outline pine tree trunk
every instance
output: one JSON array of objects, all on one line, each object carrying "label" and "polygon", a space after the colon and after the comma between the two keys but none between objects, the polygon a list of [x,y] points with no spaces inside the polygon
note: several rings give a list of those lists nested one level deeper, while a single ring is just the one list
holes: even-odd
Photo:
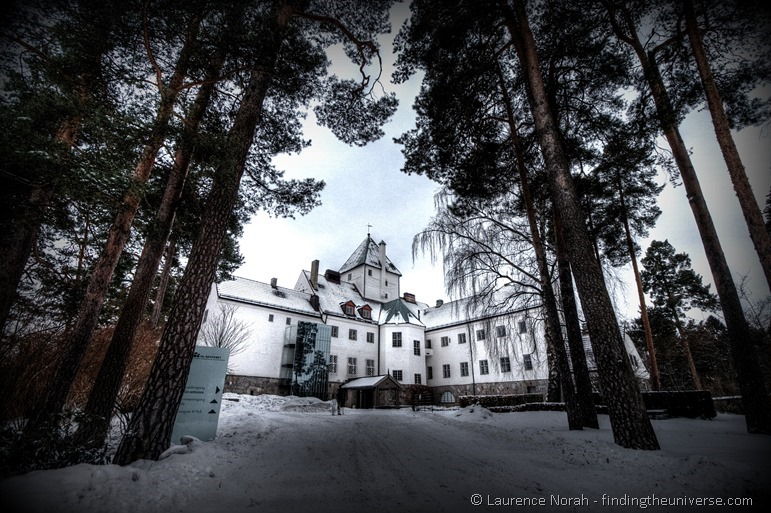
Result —
[{"label": "pine tree trunk", "polygon": [[226,143],[227,154],[215,172],[213,183],[205,207],[206,216],[202,219],[199,233],[190,253],[187,266],[175,297],[175,302],[164,329],[159,350],[144,391],[114,458],[114,463],[124,465],[140,458],[156,459],[169,445],[174,422],[184,389],[204,311],[214,278],[222,244],[226,236],[228,222],[234,207],[247,156],[260,118],[272,71],[277,60],[280,44],[292,13],[291,7],[282,4],[277,10],[271,44],[264,49],[265,61],[252,72]]},{"label": "pine tree trunk", "polygon": [[578,404],[561,330],[561,325],[544,246],[539,230],[529,184],[528,175],[524,159],[524,150],[521,146],[513,110],[502,72],[498,67],[499,83],[507,114],[511,141],[516,157],[516,166],[520,181],[520,187],[530,229],[532,244],[536,257],[540,277],[541,295],[546,316],[545,330],[547,342],[553,349],[557,364],[560,388],[564,395],[569,429],[574,430],[582,430],[582,415]]},{"label": "pine tree trunk", "polygon": [[703,389],[699,375],[696,369],[690,348],[682,322],[679,315],[674,308],[671,313],[675,322],[675,325],[679,335],[679,339],[682,350],[689,368],[689,372],[693,386],[695,390],[701,390]]},{"label": "pine tree trunk", "polygon": [[624,192],[620,178],[617,173],[617,186],[619,193],[619,199],[621,207],[621,220],[624,227],[627,247],[631,262],[637,290],[643,328],[644,336],[649,357],[649,363],[651,378],[651,382],[653,390],[660,391],[660,378],[652,332],[648,315],[648,311],[644,295],[644,291],[638,266],[636,254],[629,224]]},{"label": "pine tree trunk", "polygon": [[540,146],[549,177],[554,208],[559,209],[565,226],[566,246],[586,317],[597,364],[602,390],[606,398],[615,442],[623,447],[641,449],[658,449],[659,445],[649,419],[635,378],[623,348],[621,336],[610,298],[604,284],[600,264],[593,255],[591,242],[565,154],[561,144],[561,138],[549,106],[536,46],[527,18],[523,1],[515,0],[513,11],[506,1],[502,0],[501,5],[504,11],[505,21],[519,59]]},{"label": "pine tree trunk", "polygon": [[[11,309],[15,301],[18,286],[21,281],[27,261],[35,243],[48,206],[53,197],[54,189],[50,184],[32,186],[31,190],[25,187],[18,193],[6,195],[9,203],[3,207],[9,211],[1,226],[2,232],[0,236],[0,252],[3,256],[3,264],[0,268],[0,338],[2,340]],[[26,196],[18,199],[18,195]]]},{"label": "pine tree trunk", "polygon": [[168,244],[164,253],[164,266],[160,276],[159,282],[153,306],[151,318],[151,324],[153,328],[156,328],[160,322],[164,303],[174,259],[176,252],[176,242],[170,239]]},{"label": "pine tree trunk", "polygon": [[741,159],[730,131],[730,125],[707,58],[701,34],[697,22],[692,0],[684,1],[686,28],[703,87],[718,143],[722,153],[752,241],[759,258],[769,288],[771,291],[771,236],[766,229],[764,220],[748,179]]},{"label": "pine tree trunk", "polygon": [[132,175],[132,183],[124,194],[108,233],[106,244],[92,271],[84,297],[80,304],[74,325],[64,334],[68,349],[58,366],[52,382],[49,386],[45,398],[27,424],[26,431],[31,434],[35,433],[50,416],[59,412],[64,408],[68,393],[96,326],[114,270],[130,235],[131,226],[139,207],[142,185],[147,181],[154,166],[157,155],[165,139],[177,96],[182,85],[192,56],[201,20],[197,19],[192,22],[173,74],[167,86],[161,84],[161,99],[150,135]]},{"label": "pine tree trunk", "polygon": [[611,18],[614,22],[614,29],[619,37],[633,48],[641,64],[657,110],[658,118],[680,173],[702,242],[722,308],[729,336],[731,351],[737,372],[748,431],[755,433],[771,433],[771,406],[756,352],[757,341],[745,318],[737,291],[688,151],[679,132],[673,108],[653,55],[648,54],[637,36],[634,24],[628,10],[621,11],[629,34],[625,34],[618,26],[612,13]]},{"label": "pine tree trunk", "polygon": [[599,429],[597,416],[593,398],[593,390],[585,353],[572,280],[572,274],[568,258],[565,249],[564,235],[562,233],[562,223],[557,211],[554,210],[554,224],[561,299],[565,321],[568,343],[576,386],[578,401],[584,427]]},{"label": "pine tree trunk", "polygon": [[176,153],[174,163],[169,173],[159,209],[142,251],[127,298],[123,306],[104,359],[88,400],[85,410],[91,420],[90,424],[83,425],[78,432],[78,437],[84,444],[101,445],[108,431],[113,407],[116,401],[134,339],[147,305],[149,294],[173,224],[188,172],[195,145],[198,129],[208,107],[224,58],[219,54],[214,60],[188,114]]}]

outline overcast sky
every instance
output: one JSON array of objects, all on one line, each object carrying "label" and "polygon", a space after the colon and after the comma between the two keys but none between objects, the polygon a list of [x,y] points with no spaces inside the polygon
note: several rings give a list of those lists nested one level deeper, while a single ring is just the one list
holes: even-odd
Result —
[{"label": "overcast sky", "polygon": [[[290,178],[313,177],[327,182],[321,197],[323,204],[306,215],[295,219],[275,219],[259,213],[246,227],[240,243],[245,262],[235,274],[268,283],[275,276],[281,286],[292,287],[302,269],[309,269],[312,259],[320,259],[320,269],[338,269],[367,234],[368,223],[375,241],[386,240],[388,256],[402,272],[401,291],[414,293],[418,300],[432,304],[437,298],[449,299],[444,287],[441,261],[433,264],[427,256],[419,256],[413,261],[411,250],[413,236],[424,228],[434,212],[433,196],[439,186],[424,177],[400,172],[403,162],[401,147],[392,140],[414,126],[413,101],[420,85],[417,77],[404,84],[396,85],[389,82],[393,67],[392,40],[407,13],[402,3],[392,15],[393,33],[380,39],[384,66],[383,84],[387,91],[396,93],[400,103],[396,116],[384,127],[385,137],[363,148],[348,146],[340,142],[325,128],[317,127],[313,114],[309,113],[304,125],[305,135],[313,143],[300,154],[278,156],[274,162]],[[759,299],[769,294],[715,138],[708,111],[691,113],[680,128],[688,146],[735,281],[747,275],[751,291]],[[649,239],[638,241],[644,251],[652,239],[668,239],[677,251],[690,254],[695,270],[711,283],[711,277],[695,223],[682,186],[674,187],[662,173],[659,181],[668,183],[659,198],[662,214]],[[748,128],[734,135],[756,196],[762,208],[771,183],[771,158],[768,129]],[[624,284],[614,292],[619,312],[625,318],[635,317],[638,307],[631,269],[623,268],[618,274]],[[336,70],[347,60],[341,52],[332,51],[330,57]]]}]

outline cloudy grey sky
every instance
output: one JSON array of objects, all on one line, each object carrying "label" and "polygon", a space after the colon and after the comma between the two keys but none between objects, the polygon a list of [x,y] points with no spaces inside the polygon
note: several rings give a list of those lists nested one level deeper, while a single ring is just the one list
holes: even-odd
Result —
[{"label": "cloudy grey sky", "polygon": [[[413,236],[425,227],[434,211],[433,197],[438,185],[423,177],[400,172],[403,162],[400,147],[391,140],[414,126],[413,100],[420,86],[419,77],[399,86],[388,82],[393,68],[392,40],[407,13],[403,3],[392,15],[393,33],[380,39],[384,64],[384,85],[387,91],[396,93],[400,101],[397,113],[385,127],[385,137],[363,148],[350,147],[340,142],[326,129],[317,126],[313,114],[309,113],[304,125],[305,135],[313,144],[298,155],[280,156],[274,162],[291,178],[313,177],[327,182],[322,197],[323,205],[296,219],[274,219],[262,214],[255,216],[246,228],[240,244],[245,260],[237,275],[267,282],[274,276],[282,286],[292,287],[302,269],[309,269],[311,260],[319,258],[321,269],[337,269],[366,236],[369,223],[375,241],[386,240],[389,257],[403,273],[401,290],[416,294],[418,300],[431,303],[440,298],[449,299],[444,289],[441,261],[433,264],[428,257],[419,256],[413,261],[411,250]],[[690,113],[681,127],[683,138],[688,145],[735,281],[746,275],[755,298],[766,297],[768,291],[713,132],[708,111]],[[652,239],[668,239],[676,249],[691,255],[694,269],[710,283],[711,278],[694,220],[682,187],[673,187],[662,173],[659,181],[668,183],[658,199],[663,212],[649,239],[638,241],[644,250]],[[771,184],[769,138],[768,129],[750,128],[736,134],[736,140],[758,201],[762,207]],[[618,310],[623,317],[632,318],[637,312],[636,293],[630,268],[617,272],[622,283],[615,291]],[[337,70],[346,61],[341,52],[333,51],[329,56]]]}]

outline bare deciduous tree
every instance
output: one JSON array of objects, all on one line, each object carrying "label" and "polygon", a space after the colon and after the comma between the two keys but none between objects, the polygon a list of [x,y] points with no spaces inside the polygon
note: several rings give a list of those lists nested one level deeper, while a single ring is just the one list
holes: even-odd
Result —
[{"label": "bare deciduous tree", "polygon": [[[250,336],[250,324],[238,319],[236,315],[238,308],[237,306],[228,304],[220,304],[217,313],[210,321],[203,324],[199,336],[199,343],[205,346],[224,348],[229,350],[229,356],[232,357],[241,353],[246,349],[246,345]],[[234,369],[229,362],[228,367],[228,373],[232,373]]]}]

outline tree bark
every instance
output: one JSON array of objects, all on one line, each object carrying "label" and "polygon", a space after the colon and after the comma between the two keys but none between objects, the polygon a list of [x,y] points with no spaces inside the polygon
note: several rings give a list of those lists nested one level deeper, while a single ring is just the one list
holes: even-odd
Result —
[{"label": "tree bark", "polygon": [[657,391],[660,390],[660,377],[652,334],[645,297],[633,241],[629,225],[624,192],[620,177],[617,173],[616,179],[621,209],[621,220],[624,227],[628,253],[629,253],[637,289],[644,335],[646,346],[648,353],[652,388]]},{"label": "tree bark", "polygon": [[532,244],[536,257],[539,273],[542,300],[546,316],[546,322],[545,326],[547,345],[551,345],[555,354],[561,388],[564,397],[569,429],[574,430],[582,429],[582,414],[578,403],[569,365],[564,342],[561,331],[561,325],[544,246],[539,230],[529,184],[528,175],[524,159],[524,151],[519,140],[518,131],[511,102],[502,72],[498,66],[499,83],[506,110],[511,140],[515,155],[517,171],[520,179],[520,187],[531,234]]},{"label": "tree bark", "polygon": [[215,172],[212,187],[206,202],[206,217],[202,219],[199,233],[191,251],[186,269],[175,297],[175,303],[164,329],[159,350],[144,391],[114,458],[114,463],[124,465],[140,458],[156,459],[169,445],[174,422],[184,389],[204,311],[214,278],[222,244],[226,236],[228,221],[235,203],[248,152],[261,116],[264,102],[286,27],[292,14],[292,7],[282,3],[277,9],[270,45],[264,48],[264,62],[254,67],[233,124],[225,143],[227,154]]},{"label": "tree bark", "polygon": [[679,340],[685,357],[688,364],[691,380],[695,390],[702,390],[703,388],[698,372],[697,372],[690,348],[682,322],[676,309],[672,309],[671,311],[679,337]]},{"label": "tree bark", "polygon": [[771,236],[766,229],[764,219],[749,182],[741,159],[730,131],[730,124],[714,79],[697,22],[692,0],[685,0],[684,5],[686,27],[693,54],[702,83],[716,136],[736,194],[749,231],[750,237],[760,260],[767,284],[771,291]]},{"label": "tree bark", "polygon": [[191,22],[185,42],[180,52],[176,66],[167,86],[159,83],[161,90],[161,99],[150,135],[132,175],[132,182],[123,197],[108,233],[106,244],[95,265],[73,326],[64,334],[68,349],[59,365],[43,401],[29,421],[26,428],[27,433],[35,433],[51,415],[60,412],[65,405],[68,393],[96,326],[114,270],[130,235],[131,226],[139,207],[142,186],[147,181],[154,166],[157,155],[164,141],[177,97],[188,70],[202,19],[198,18]]},{"label": "tree bark", "polygon": [[623,8],[622,14],[628,34],[622,30],[615,17],[615,13],[611,12],[613,27],[618,37],[632,47],[641,65],[653,98],[662,130],[667,140],[680,173],[704,248],[724,315],[729,336],[732,356],[736,367],[748,431],[755,433],[771,433],[771,406],[756,352],[757,340],[746,320],[734,282],[695,171],[677,125],[676,116],[653,54],[646,52],[637,35],[634,23],[629,12]]},{"label": "tree bark", "polygon": [[159,283],[154,302],[151,318],[151,323],[154,328],[158,326],[161,317],[166,294],[177,246],[175,240],[169,240],[164,255],[164,266],[159,279]]},{"label": "tree bark", "polygon": [[187,176],[199,127],[208,107],[225,57],[220,54],[215,57],[187,117],[172,167],[167,178],[159,209],[142,251],[130,289],[117,323],[85,409],[90,422],[81,426],[77,435],[81,442],[90,445],[101,445],[108,431],[113,407],[116,401],[135,336],[146,308],[150,291],[171,230]]},{"label": "tree bark", "polygon": [[515,0],[513,9],[502,0],[505,22],[519,58],[539,142],[549,177],[554,208],[559,209],[565,224],[566,246],[587,320],[603,392],[606,398],[615,442],[624,447],[640,449],[658,449],[659,445],[649,419],[627,357],[623,349],[620,332],[610,298],[604,284],[600,265],[593,254],[590,239],[559,133],[548,102],[536,46],[522,0]]},{"label": "tree bark", "polygon": [[593,398],[593,390],[585,353],[572,280],[572,274],[568,257],[565,250],[565,244],[561,219],[555,209],[554,214],[554,224],[561,299],[566,328],[567,336],[580,410],[584,427],[599,429],[597,416]]}]

